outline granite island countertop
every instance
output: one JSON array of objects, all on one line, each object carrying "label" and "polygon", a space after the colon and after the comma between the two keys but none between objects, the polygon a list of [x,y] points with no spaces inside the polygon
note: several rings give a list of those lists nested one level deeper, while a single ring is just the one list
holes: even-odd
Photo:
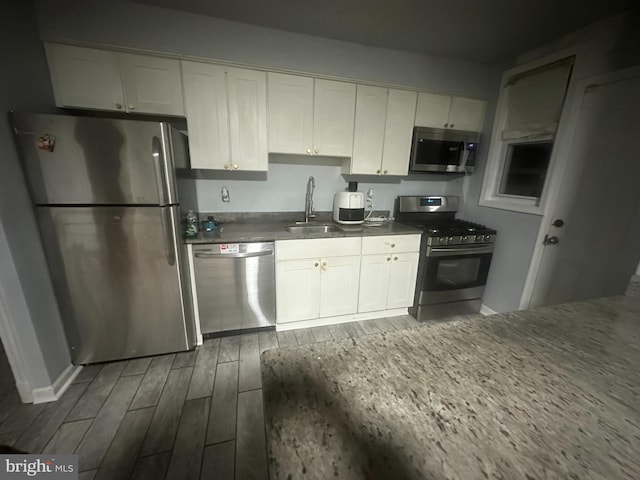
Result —
[{"label": "granite island countertop", "polygon": [[285,226],[295,224],[295,219],[283,219],[275,215],[265,215],[261,218],[253,218],[249,220],[233,221],[226,221],[212,232],[200,232],[196,238],[188,238],[183,241],[188,244],[225,243],[257,242],[296,239],[353,237],[359,236],[394,235],[421,234],[422,231],[414,227],[391,221],[376,223],[369,223],[362,225],[340,225],[327,218],[314,219],[311,223],[333,225],[337,227],[337,231],[322,233],[294,233],[286,231]]},{"label": "granite island countertop", "polygon": [[266,351],[262,356],[262,369],[270,480],[303,478],[444,479],[640,478],[640,294],[633,295],[612,297],[425,326],[342,341]]}]

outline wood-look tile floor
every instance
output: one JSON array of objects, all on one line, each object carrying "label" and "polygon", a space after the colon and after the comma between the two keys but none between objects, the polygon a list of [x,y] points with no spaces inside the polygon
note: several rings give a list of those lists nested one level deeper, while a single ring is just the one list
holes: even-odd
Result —
[{"label": "wood-look tile floor", "polygon": [[0,443],[31,453],[78,453],[80,479],[137,479],[264,479],[268,478],[260,367],[260,355],[264,350],[358,337],[378,332],[409,328],[420,324],[409,315],[283,332],[265,332],[208,340],[195,351],[86,366],[58,402],[37,405],[20,403],[6,359],[0,359]]}]

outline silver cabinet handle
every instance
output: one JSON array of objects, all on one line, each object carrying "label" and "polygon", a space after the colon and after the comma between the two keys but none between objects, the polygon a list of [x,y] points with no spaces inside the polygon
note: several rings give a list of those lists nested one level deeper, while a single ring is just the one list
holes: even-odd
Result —
[{"label": "silver cabinet handle", "polygon": [[211,252],[195,252],[194,256],[198,258],[246,258],[262,256],[272,255],[274,251],[270,250],[255,252],[242,253],[230,254],[223,254]]}]

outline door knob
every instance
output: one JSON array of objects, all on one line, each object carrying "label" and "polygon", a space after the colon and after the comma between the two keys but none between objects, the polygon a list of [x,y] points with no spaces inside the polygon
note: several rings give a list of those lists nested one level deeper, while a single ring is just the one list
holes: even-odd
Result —
[{"label": "door knob", "polygon": [[553,236],[549,237],[548,235],[545,235],[543,242],[544,245],[554,245],[559,243],[559,240],[557,236]]},{"label": "door knob", "polygon": [[557,219],[551,224],[554,226],[559,228],[563,226],[564,225],[564,221],[561,219]]}]

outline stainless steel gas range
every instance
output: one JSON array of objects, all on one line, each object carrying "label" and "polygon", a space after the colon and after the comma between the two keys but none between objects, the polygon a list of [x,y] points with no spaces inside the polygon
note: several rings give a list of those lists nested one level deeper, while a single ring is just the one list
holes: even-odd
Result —
[{"label": "stainless steel gas range", "polygon": [[414,306],[408,311],[418,320],[425,320],[479,312],[493,252],[496,235],[496,231],[481,225],[454,218],[458,208],[459,200],[457,196],[399,196],[396,202],[395,220],[419,228],[423,231]]}]

